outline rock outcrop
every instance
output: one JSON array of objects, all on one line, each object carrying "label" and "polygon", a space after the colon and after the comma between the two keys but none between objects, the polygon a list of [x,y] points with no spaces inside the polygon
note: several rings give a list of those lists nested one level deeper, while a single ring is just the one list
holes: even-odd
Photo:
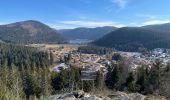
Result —
[{"label": "rock outcrop", "polygon": [[128,94],[123,92],[117,92],[115,93],[107,96],[112,100],[144,100],[145,98],[145,96],[141,94],[137,93],[132,93]]},{"label": "rock outcrop", "polygon": [[111,93],[110,95],[99,95],[101,94],[94,95],[87,93],[84,92],[84,91],[78,90],[80,91],[75,91],[70,93],[60,94],[52,96],[51,96],[44,100],[169,100],[167,99],[162,97],[150,96],[148,97],[138,93],[130,93],[118,92]]}]

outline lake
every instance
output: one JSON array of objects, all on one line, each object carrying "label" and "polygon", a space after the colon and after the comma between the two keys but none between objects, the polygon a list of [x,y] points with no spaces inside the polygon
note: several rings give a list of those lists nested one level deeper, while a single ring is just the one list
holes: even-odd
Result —
[{"label": "lake", "polygon": [[93,40],[83,39],[73,39],[75,40],[70,40],[69,43],[74,44],[85,44],[91,42]]}]

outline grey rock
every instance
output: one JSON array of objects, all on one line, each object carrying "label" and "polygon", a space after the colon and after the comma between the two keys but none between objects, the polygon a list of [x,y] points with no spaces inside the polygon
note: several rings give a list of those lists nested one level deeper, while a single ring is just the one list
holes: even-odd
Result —
[{"label": "grey rock", "polygon": [[108,96],[112,99],[110,100],[144,100],[145,98],[146,97],[138,93],[135,93],[127,94],[123,92],[117,92],[113,95]]},{"label": "grey rock", "polygon": [[83,100],[101,100],[103,99],[96,96],[89,96],[91,97],[85,97],[81,99]]},{"label": "grey rock", "polygon": [[137,93],[132,93],[128,95],[131,99],[132,100],[144,100],[145,98],[146,97],[141,94]]},{"label": "grey rock", "polygon": [[123,92],[116,92],[112,94],[107,96],[103,96],[99,95],[100,96],[93,95],[89,95],[91,94],[86,93],[83,91],[73,91],[75,92],[62,94],[51,96],[44,100],[144,100],[145,98],[146,97],[141,94],[137,93],[132,93],[128,94]]},{"label": "grey rock", "polygon": [[75,90],[72,94],[77,98],[81,98],[84,97],[85,93],[84,91],[80,90],[76,91]]}]

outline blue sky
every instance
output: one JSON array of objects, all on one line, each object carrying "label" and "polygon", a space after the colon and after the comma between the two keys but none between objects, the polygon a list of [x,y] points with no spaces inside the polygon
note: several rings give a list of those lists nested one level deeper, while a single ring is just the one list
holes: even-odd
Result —
[{"label": "blue sky", "polygon": [[19,21],[28,20],[37,20],[49,25],[50,26],[57,29],[71,28],[80,27],[89,27],[112,26],[120,27],[127,26],[140,26],[154,24],[159,24],[166,23],[170,22],[170,0],[1,0],[0,5],[0,24],[6,24]]}]

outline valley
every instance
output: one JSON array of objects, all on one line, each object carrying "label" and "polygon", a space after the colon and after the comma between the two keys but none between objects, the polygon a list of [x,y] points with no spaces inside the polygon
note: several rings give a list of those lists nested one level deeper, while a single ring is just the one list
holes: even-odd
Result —
[{"label": "valley", "polygon": [[[1,25],[0,30],[0,39],[1,37],[0,50],[1,55],[0,64],[1,68],[0,73],[2,79],[1,80],[0,88],[1,86],[0,95],[4,90],[7,95],[0,96],[3,99],[9,98],[22,99],[29,99],[33,100],[38,99],[53,100],[61,98],[64,100],[69,97],[69,100],[84,99],[91,100],[90,98],[101,100],[103,99],[110,100],[118,98],[124,100],[126,98],[138,100],[144,100],[148,98],[151,100],[155,98],[159,98],[164,100],[168,100],[170,93],[169,79],[170,69],[169,71],[170,54],[168,32],[163,32],[140,27],[130,27],[118,28],[109,33],[105,33],[102,37],[89,41],[86,37],[81,36],[86,39],[77,39],[73,42],[69,43],[69,39],[63,36],[57,31],[37,21],[25,21],[23,22],[19,22],[7,25]],[[78,97],[72,93],[81,90],[84,94],[80,97]],[[20,34],[20,29],[24,32]],[[15,32],[20,35],[14,35]],[[4,32],[8,32],[5,36]]]}]

